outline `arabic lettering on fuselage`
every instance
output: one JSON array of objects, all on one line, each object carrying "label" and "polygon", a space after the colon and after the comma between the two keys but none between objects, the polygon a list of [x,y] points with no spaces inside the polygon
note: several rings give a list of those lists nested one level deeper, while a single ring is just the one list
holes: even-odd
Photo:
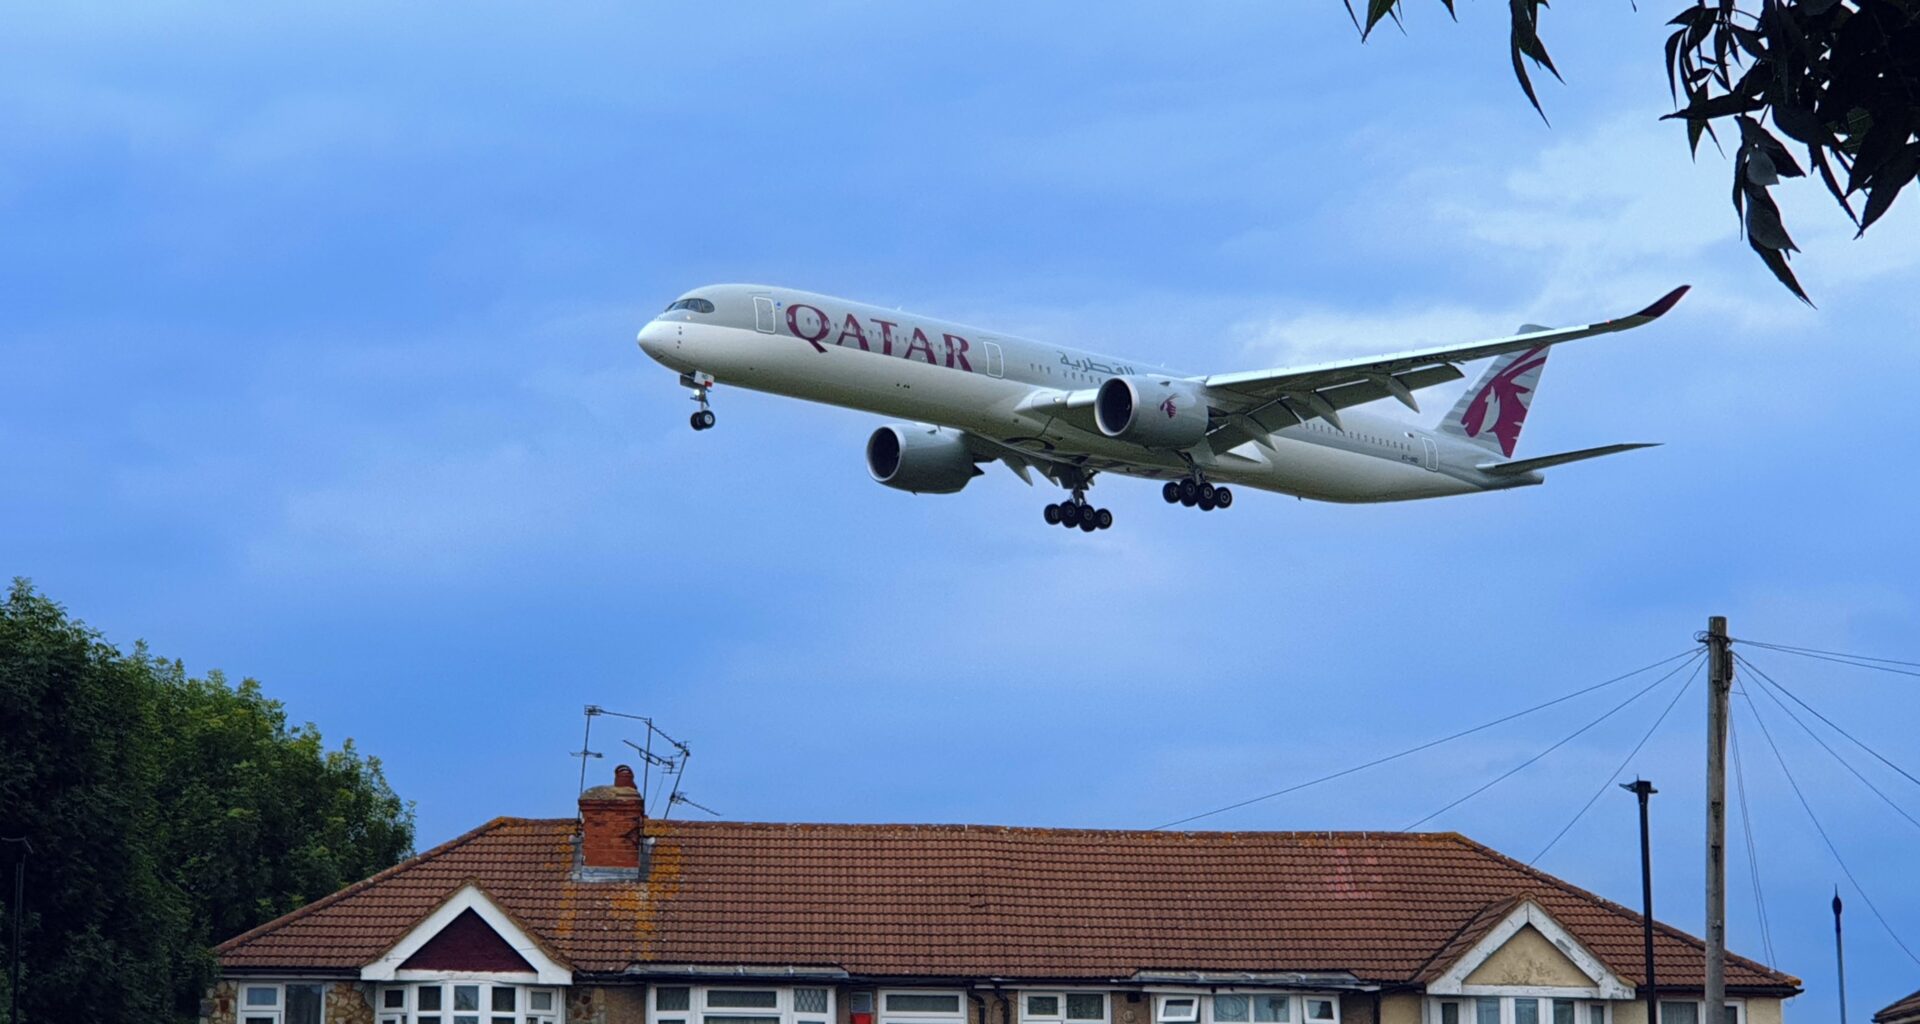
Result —
[{"label": "arabic lettering on fuselage", "polygon": [[1136,370],[1128,365],[1109,365],[1094,360],[1089,357],[1073,357],[1062,351],[1060,362],[1072,369],[1091,374],[1103,374],[1111,376],[1132,375]]}]

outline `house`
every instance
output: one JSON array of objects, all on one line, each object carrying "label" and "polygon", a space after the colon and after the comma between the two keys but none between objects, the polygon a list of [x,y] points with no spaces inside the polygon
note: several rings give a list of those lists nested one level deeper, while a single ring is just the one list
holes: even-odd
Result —
[{"label": "house", "polygon": [[[651,820],[625,766],[612,783],[583,793],[577,819],[499,819],[220,945],[221,976],[205,1005],[208,1024],[834,1024],[1645,1024],[1639,915],[1453,833],[1099,831],[966,826],[737,823]],[[1702,943],[1661,925],[1655,952],[1665,1024],[1701,1024]],[[1729,1024],[1781,1024],[1781,1000],[1799,992],[1799,979],[1731,955],[1726,970]]]},{"label": "house", "polygon": [[1872,1018],[1873,1024],[1920,1024],[1920,991],[1916,991],[1877,1012]]}]

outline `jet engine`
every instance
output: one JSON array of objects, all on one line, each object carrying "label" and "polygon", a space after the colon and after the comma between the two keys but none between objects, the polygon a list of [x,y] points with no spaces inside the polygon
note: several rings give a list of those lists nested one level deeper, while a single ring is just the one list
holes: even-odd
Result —
[{"label": "jet engine", "polygon": [[915,493],[952,493],[960,491],[972,478],[981,474],[960,431],[923,425],[885,425],[875,430],[866,444],[866,462],[872,478],[883,485]]},{"label": "jet engine", "polygon": [[1208,425],[1208,409],[1201,386],[1189,381],[1145,376],[1122,376],[1108,379],[1098,389],[1094,406],[1096,425],[1107,436],[1136,443],[1150,448],[1187,449],[1204,439]]}]

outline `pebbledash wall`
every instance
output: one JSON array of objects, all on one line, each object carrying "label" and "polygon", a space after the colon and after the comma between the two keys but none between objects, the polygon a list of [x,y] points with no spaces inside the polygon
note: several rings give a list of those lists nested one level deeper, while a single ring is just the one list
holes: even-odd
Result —
[{"label": "pebbledash wall", "polygon": [[[541,838],[568,824],[504,819],[221,945],[223,975],[202,1004],[205,1024],[1649,1024],[1634,981],[1595,954],[1595,944],[1617,952],[1638,930],[1628,911],[1449,834],[1427,847],[1392,837],[1344,836],[1343,861],[1285,866],[1287,856],[1330,857],[1328,846],[1277,833],[1201,833],[1181,856],[1220,875],[1222,892],[1251,867],[1305,882],[1255,880],[1254,887],[1325,886],[1330,909],[1302,926],[1326,937],[1329,958],[1362,956],[1370,945],[1396,949],[1409,969],[1300,962],[1300,951],[1232,969],[1213,966],[1137,968],[1123,979],[1036,975],[1034,964],[1072,964],[1077,950],[1113,943],[1112,931],[1131,928],[1181,949],[1180,921],[1221,911],[1191,893],[1167,895],[1172,875],[1159,876],[1148,893],[1114,897],[1171,900],[1165,922],[1102,920],[1095,911],[1027,935],[1033,956],[996,946],[1007,968],[966,974],[841,968],[828,950],[810,960],[778,946],[798,913],[830,945],[844,929],[885,929],[887,917],[835,925],[832,902],[795,900],[774,861],[849,826],[760,826],[795,830],[773,846],[729,846],[701,876],[663,828],[650,828],[624,766],[613,784],[583,793],[570,863],[541,859]],[[1130,864],[1166,846],[1165,834],[1000,831],[1007,860],[1038,865],[1023,897],[999,875],[979,874],[963,891],[996,893],[1013,910],[1089,905],[1143,868],[1105,877],[1070,859],[1076,854]],[[1782,1024],[1782,1001],[1798,992],[1798,980],[1736,957],[1724,1022],[1709,1021],[1684,965],[1697,940],[1660,926],[1662,992],[1660,1024]],[[869,843],[820,847],[832,855],[807,861],[853,878],[836,893],[896,884],[887,911],[918,925],[943,913],[951,894],[910,857],[895,869]],[[658,932],[659,905],[719,877],[755,895],[711,905],[675,946]],[[1405,924],[1337,909],[1381,878],[1399,880],[1408,890]],[[982,835],[917,825],[909,850],[950,857],[951,835]],[[607,955],[605,945],[638,930],[653,943]],[[1353,863],[1380,865],[1371,883],[1355,874]],[[978,940],[954,923],[955,946]],[[995,934],[1019,931],[1009,912]],[[758,864],[741,850],[773,850]],[[1379,936],[1341,934],[1364,924]],[[1585,941],[1559,915],[1582,922]]]}]

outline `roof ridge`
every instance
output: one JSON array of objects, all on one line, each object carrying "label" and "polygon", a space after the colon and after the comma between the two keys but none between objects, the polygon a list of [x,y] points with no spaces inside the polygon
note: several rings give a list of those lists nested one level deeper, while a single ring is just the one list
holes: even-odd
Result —
[{"label": "roof ridge", "polygon": [[356,882],[228,939],[213,947],[216,953],[224,953],[246,942],[298,920],[362,891],[397,874],[445,854],[506,823],[542,819],[520,819],[500,815],[473,829]]},{"label": "roof ridge", "polygon": [[[1627,917],[1637,923],[1644,920],[1643,915],[1621,904],[1592,892],[1502,853],[1458,832],[1443,833],[1482,855],[1507,864],[1563,893],[1594,902],[1615,914]],[[1801,979],[1729,951],[1726,955],[1730,961],[1736,961],[1757,973],[1774,977],[1796,988],[1802,987]],[[1705,941],[1654,918],[1653,923],[1655,930],[1685,944],[1704,950]]]},{"label": "roof ridge", "polygon": [[769,829],[800,828],[843,830],[907,830],[927,832],[1005,833],[1045,835],[1105,835],[1187,837],[1363,838],[1373,840],[1400,840],[1415,841],[1457,834],[1442,832],[1408,832],[1380,829],[1212,830],[1178,830],[1151,828],[1111,828],[1014,825],[959,822],[866,822],[711,820],[649,818],[646,824],[699,829],[736,827]]}]

